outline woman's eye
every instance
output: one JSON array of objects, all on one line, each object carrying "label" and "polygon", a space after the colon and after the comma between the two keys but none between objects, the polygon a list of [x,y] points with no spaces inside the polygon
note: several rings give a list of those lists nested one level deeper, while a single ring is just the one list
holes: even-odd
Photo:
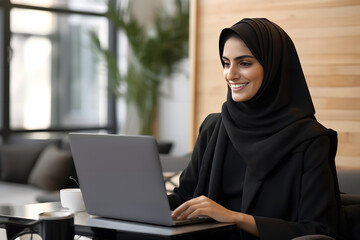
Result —
[{"label": "woman's eye", "polygon": [[227,68],[231,65],[228,63],[224,62],[224,66],[223,64],[224,68]]},{"label": "woman's eye", "polygon": [[243,66],[248,67],[246,66],[250,66],[253,64],[249,62],[240,62],[240,65]]}]

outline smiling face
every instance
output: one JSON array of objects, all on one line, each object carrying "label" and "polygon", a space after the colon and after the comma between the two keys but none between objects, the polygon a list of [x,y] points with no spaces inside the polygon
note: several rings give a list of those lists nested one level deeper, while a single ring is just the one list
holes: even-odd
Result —
[{"label": "smiling face", "polygon": [[258,61],[253,55],[249,49],[241,39],[236,37],[231,37],[225,42],[223,52],[222,59],[224,63],[224,76],[227,83],[231,89],[232,95],[232,99],[236,102],[242,102],[247,101],[254,97],[258,91],[261,85],[263,80],[264,72],[262,65]]}]

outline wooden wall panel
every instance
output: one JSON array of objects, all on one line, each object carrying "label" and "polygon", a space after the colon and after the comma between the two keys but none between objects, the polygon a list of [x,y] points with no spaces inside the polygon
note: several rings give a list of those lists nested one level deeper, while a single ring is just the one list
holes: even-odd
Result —
[{"label": "wooden wall panel", "polygon": [[197,136],[200,124],[209,113],[221,111],[221,105],[226,99],[226,88],[218,53],[218,39],[220,31],[245,17],[266,17],[281,26],[292,38],[297,49],[317,112],[316,117],[324,125],[337,131],[339,135],[339,143],[337,159],[337,164],[345,166],[360,166],[360,9],[360,0],[281,0],[274,1],[264,0],[191,0],[191,67],[192,105],[190,144],[192,148]]}]

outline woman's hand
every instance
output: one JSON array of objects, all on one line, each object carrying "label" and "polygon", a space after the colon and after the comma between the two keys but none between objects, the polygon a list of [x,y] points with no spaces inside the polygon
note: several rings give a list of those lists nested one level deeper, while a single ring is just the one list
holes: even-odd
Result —
[{"label": "woman's hand", "polygon": [[207,216],[219,222],[235,222],[237,212],[230,211],[219,204],[208,198],[204,196],[201,196],[190,200],[184,203],[174,210],[172,216],[174,219],[178,219],[180,220],[185,219],[189,219],[194,218],[200,216]]},{"label": "woman's hand", "polygon": [[219,222],[226,223],[235,223],[239,228],[244,230],[254,235],[254,236],[258,236],[258,230],[254,218],[250,215],[245,214],[227,209],[210,199],[204,196],[201,196],[185,202],[173,211],[172,218],[181,220],[194,218],[200,216],[207,216]]}]

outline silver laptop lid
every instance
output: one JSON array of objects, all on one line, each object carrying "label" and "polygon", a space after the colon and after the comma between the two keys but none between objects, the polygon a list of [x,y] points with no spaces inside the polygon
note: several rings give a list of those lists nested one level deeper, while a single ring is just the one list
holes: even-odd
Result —
[{"label": "silver laptop lid", "polygon": [[168,201],[159,158],[156,140],[151,136],[138,136],[82,133],[69,133],[69,139],[74,161],[86,208],[89,214],[104,217],[157,224],[169,226],[172,224],[171,213]]}]

